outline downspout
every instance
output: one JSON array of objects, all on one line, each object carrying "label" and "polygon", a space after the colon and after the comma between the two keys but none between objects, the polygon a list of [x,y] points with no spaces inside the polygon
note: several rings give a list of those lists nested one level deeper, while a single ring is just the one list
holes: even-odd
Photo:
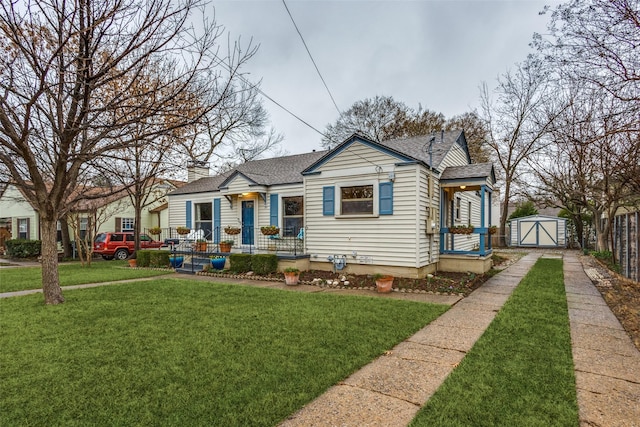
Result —
[{"label": "downspout", "polygon": [[429,157],[429,169],[428,185],[429,211],[428,222],[427,227],[431,228],[431,232],[429,235],[429,262],[432,263],[434,258],[433,255],[433,251],[434,231],[432,225],[434,215],[433,212],[433,188],[435,184],[433,177],[433,163],[432,165],[433,144],[435,140],[435,136],[431,136],[429,143],[428,151]]}]

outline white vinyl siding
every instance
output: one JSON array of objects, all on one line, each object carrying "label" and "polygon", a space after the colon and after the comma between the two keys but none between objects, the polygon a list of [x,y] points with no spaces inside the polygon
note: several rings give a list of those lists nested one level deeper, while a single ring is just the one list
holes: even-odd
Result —
[{"label": "white vinyl siding", "polygon": [[[307,252],[312,256],[312,260],[325,261],[329,255],[342,254],[348,256],[348,264],[352,263],[415,267],[417,263],[416,190],[420,166],[415,165],[396,167],[398,160],[394,157],[361,144],[354,144],[318,169],[320,174],[306,176],[305,181],[305,202],[306,240]],[[322,215],[323,209],[323,186],[336,186],[336,200],[340,196],[339,187],[348,183],[371,181],[375,189],[380,182],[389,182],[389,174],[394,171],[393,198],[393,215],[383,215],[375,217],[338,217]]]}]

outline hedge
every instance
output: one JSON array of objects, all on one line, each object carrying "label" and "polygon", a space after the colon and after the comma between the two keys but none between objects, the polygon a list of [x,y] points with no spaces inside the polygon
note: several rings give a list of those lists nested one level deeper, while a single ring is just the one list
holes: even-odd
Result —
[{"label": "hedge", "polygon": [[165,250],[138,250],[136,256],[137,262],[137,266],[141,267],[162,268],[171,266],[170,265],[169,257],[172,252]]},{"label": "hedge", "polygon": [[250,254],[236,253],[238,254],[233,254],[229,255],[230,267],[230,271],[237,273],[243,273],[251,271],[252,265],[251,267],[252,261],[252,255]]},{"label": "hedge", "polygon": [[278,262],[278,257],[274,254],[254,254],[251,259],[251,266],[255,274],[260,275],[268,275],[277,272]]},{"label": "hedge", "polygon": [[155,268],[159,268],[170,267],[170,260],[169,262],[170,251],[166,250],[154,250],[150,251],[151,255],[150,260],[150,267]]},{"label": "hedge", "polygon": [[38,257],[41,253],[41,240],[12,239],[10,240],[6,240],[5,243],[7,249],[7,253],[10,257],[21,258],[33,258]]}]

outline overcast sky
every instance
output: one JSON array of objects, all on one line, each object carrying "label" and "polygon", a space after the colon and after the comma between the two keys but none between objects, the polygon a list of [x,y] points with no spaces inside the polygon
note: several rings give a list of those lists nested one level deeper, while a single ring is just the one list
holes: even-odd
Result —
[{"label": "overcast sky", "polygon": [[[340,110],[345,111],[357,101],[377,95],[391,96],[413,108],[418,106],[443,113],[447,118],[477,108],[479,104],[479,86],[483,81],[494,87],[497,76],[525,58],[532,51],[529,46],[533,32],[545,32],[548,15],[538,15],[545,4],[557,5],[557,1],[510,0],[494,1],[473,0],[467,1],[441,0],[387,1],[329,1],[287,0],[287,4]],[[240,36],[247,42],[250,37],[260,47],[257,54],[244,68],[252,81],[262,80],[261,90],[321,132],[339,116],[302,43],[281,0],[214,0],[216,21],[228,30],[232,38]],[[283,148],[292,155],[320,148],[321,135],[265,98],[264,103],[269,112],[272,125],[284,135]]]}]

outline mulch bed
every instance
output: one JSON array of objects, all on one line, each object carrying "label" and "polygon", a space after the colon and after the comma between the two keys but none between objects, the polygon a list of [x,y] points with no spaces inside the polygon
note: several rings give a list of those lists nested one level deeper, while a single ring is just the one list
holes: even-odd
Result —
[{"label": "mulch bed", "polygon": [[[484,274],[439,272],[432,276],[422,279],[417,279],[398,277],[394,277],[393,292],[428,293],[442,295],[450,295],[467,296],[474,290],[478,288],[491,277],[521,257],[521,254],[504,254],[504,256],[494,255],[495,268]],[[374,290],[376,286],[373,275],[358,275],[339,272],[313,270],[300,272],[300,283],[324,287],[347,289],[359,289]],[[237,275],[224,272],[216,273],[210,271],[197,274],[219,277],[248,278],[257,280],[284,281],[284,276],[280,273],[267,276],[246,275],[246,274]]]},{"label": "mulch bed", "polygon": [[631,338],[638,350],[640,350],[640,284],[621,277],[610,271],[608,268],[591,256],[581,256],[581,260],[584,266],[596,269],[603,280],[591,280],[602,295],[605,301]]}]

